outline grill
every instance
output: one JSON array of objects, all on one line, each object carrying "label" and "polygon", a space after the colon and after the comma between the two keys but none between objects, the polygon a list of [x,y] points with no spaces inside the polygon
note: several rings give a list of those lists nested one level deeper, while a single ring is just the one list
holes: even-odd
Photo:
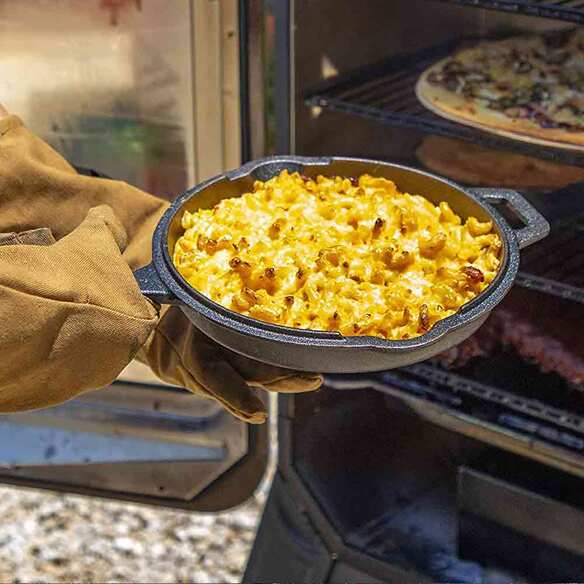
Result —
[{"label": "grill", "polygon": [[[353,389],[373,386],[383,392],[412,400],[434,403],[444,408],[457,418],[463,418],[482,422],[504,429],[518,439],[528,438],[546,449],[551,448],[555,457],[572,467],[572,471],[584,476],[584,386],[569,384],[556,374],[543,374],[537,365],[528,363],[512,350],[506,350],[501,354],[476,359],[455,372],[445,370],[431,361],[376,375],[367,375],[352,377],[333,376],[328,379],[329,384],[336,389]],[[517,285],[560,298],[563,303],[584,303],[584,213],[578,213],[578,196],[582,194],[582,185],[573,185],[555,193],[533,196],[533,201],[551,221],[552,228],[550,236],[529,250],[522,259],[522,270],[516,281]]]},{"label": "grill", "polygon": [[[245,578],[246,582],[287,580],[339,582],[435,581],[488,582],[519,581],[582,581],[584,577],[584,387],[567,380],[580,380],[581,346],[566,347],[581,342],[571,327],[584,322],[584,184],[574,184],[555,192],[522,192],[552,224],[551,235],[524,253],[514,291],[472,342],[500,333],[487,357],[477,356],[454,370],[440,358],[381,373],[325,376],[326,388],[317,394],[279,397],[279,467]],[[583,166],[584,153],[515,141],[440,118],[419,103],[414,90],[419,75],[432,64],[468,42],[560,27],[546,17],[584,25],[584,0],[414,0],[353,2],[334,0],[296,0],[290,4],[277,2],[282,39],[276,71],[282,84],[275,100],[280,142],[300,155],[323,156],[334,153],[412,163],[412,155],[424,134],[435,134],[566,164]],[[554,361],[563,342],[569,357],[560,368]],[[331,63],[340,74],[321,82],[326,65]],[[527,331],[526,321],[534,325],[532,339]],[[426,48],[403,53],[407,46]],[[544,365],[563,373],[545,372]],[[491,336],[480,349],[490,348]]]},{"label": "grill", "polygon": [[561,20],[580,24],[584,24],[584,3],[580,0],[472,0],[442,0],[471,7],[478,7],[493,10],[539,17]]},{"label": "grill", "polygon": [[567,164],[584,165],[584,153],[520,142],[449,121],[427,110],[418,100],[415,94],[415,86],[420,74],[430,66],[466,43],[480,40],[467,38],[449,42],[419,51],[414,54],[403,54],[391,57],[381,62],[352,71],[334,78],[307,92],[305,98],[306,104],[368,119],[387,125],[412,129],[434,134],[463,139],[488,147],[503,149]]}]

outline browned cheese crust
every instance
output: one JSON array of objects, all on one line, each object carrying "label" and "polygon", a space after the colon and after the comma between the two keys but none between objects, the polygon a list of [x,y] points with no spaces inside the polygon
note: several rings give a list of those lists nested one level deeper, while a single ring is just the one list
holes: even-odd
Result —
[{"label": "browned cheese crust", "polygon": [[423,73],[417,83],[416,92],[419,100],[430,110],[443,117],[501,135],[535,143],[570,149],[584,149],[584,31],[577,30],[544,37],[521,37],[498,41],[484,42],[474,47],[463,49],[453,55],[438,62]]}]

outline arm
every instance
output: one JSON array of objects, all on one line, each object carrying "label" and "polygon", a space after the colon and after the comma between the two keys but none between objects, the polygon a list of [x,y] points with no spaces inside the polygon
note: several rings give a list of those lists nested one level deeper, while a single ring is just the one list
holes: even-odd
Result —
[{"label": "arm", "polygon": [[[0,122],[0,232],[15,232],[42,227],[49,227],[58,243],[44,248],[17,245],[0,247],[0,313],[6,334],[0,333],[0,350],[4,351],[0,372],[0,411],[13,411],[50,405],[70,398],[85,390],[110,383],[136,354],[162,379],[218,401],[233,414],[249,422],[262,423],[266,418],[265,408],[254,387],[277,391],[307,391],[318,388],[322,381],[319,375],[303,375],[261,364],[238,356],[218,346],[194,327],[177,307],[167,308],[158,319],[157,309],[142,297],[130,270],[150,261],[152,231],[168,204],[123,182],[81,176],[54,150],[27,130],[18,118],[4,115]],[[84,219],[95,221],[95,206],[100,206],[101,229],[80,225]],[[26,323],[26,334],[19,334],[19,321]],[[28,300],[23,305],[19,301],[24,295]],[[59,285],[56,292],[49,284]],[[114,232],[115,247],[110,244]],[[92,250],[103,250],[97,256]]]}]

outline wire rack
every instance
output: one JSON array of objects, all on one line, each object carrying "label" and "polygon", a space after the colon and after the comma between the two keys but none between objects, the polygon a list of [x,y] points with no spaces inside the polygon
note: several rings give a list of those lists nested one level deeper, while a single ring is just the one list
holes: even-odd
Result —
[{"label": "wire rack", "polygon": [[466,126],[443,118],[431,112],[420,103],[415,94],[415,85],[422,72],[435,62],[467,43],[477,39],[459,39],[411,54],[397,55],[383,61],[336,77],[316,87],[305,95],[306,104],[372,120],[385,125],[414,129],[423,132],[468,140],[487,147],[503,149],[567,164],[584,165],[584,152],[538,145],[503,137]]},{"label": "wire rack", "polygon": [[325,378],[327,386],[341,390],[371,387],[381,391],[390,390],[400,396],[417,398],[463,414],[473,420],[490,422],[505,430],[511,430],[529,438],[562,448],[584,458],[584,405],[581,392],[567,390],[562,381],[549,374],[543,374],[534,366],[508,355],[493,357],[489,364],[483,364],[483,369],[487,367],[500,369],[489,378],[482,369],[476,372],[464,371],[457,373],[445,370],[430,362],[426,362],[376,374],[364,374],[360,376],[332,375]]},{"label": "wire rack", "polygon": [[559,229],[554,229],[546,242],[523,251],[522,270],[518,275],[516,282],[518,285],[584,304],[584,218],[571,223],[565,230]]},{"label": "wire rack", "polygon": [[447,2],[488,9],[532,16],[566,21],[584,25],[584,2],[581,0],[442,0]]},{"label": "wire rack", "polygon": [[572,301],[584,303],[584,184],[577,183],[551,193],[533,194],[529,196],[530,200],[550,222],[551,231],[548,237],[534,245],[522,250],[520,271],[516,281],[518,285]]}]

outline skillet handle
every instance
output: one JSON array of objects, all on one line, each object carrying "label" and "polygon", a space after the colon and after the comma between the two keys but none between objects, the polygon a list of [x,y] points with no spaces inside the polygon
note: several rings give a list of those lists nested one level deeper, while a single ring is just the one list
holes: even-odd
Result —
[{"label": "skillet handle", "polygon": [[550,224],[525,198],[515,191],[506,189],[488,188],[476,188],[469,190],[474,194],[487,203],[495,203],[506,202],[514,213],[519,217],[524,224],[523,227],[514,230],[520,250],[546,237],[550,231]]},{"label": "skillet handle", "polygon": [[159,304],[177,304],[178,300],[171,290],[169,290],[159,276],[155,268],[153,263],[148,265],[135,271],[134,276],[140,288],[142,294],[151,300]]}]

